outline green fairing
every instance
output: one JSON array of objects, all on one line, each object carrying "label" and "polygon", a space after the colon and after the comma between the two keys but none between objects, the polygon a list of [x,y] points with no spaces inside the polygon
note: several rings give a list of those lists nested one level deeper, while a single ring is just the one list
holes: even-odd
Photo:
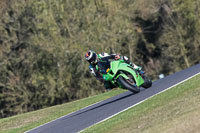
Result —
[{"label": "green fairing", "polygon": [[[125,79],[129,79],[129,78],[125,73],[127,72],[133,76],[137,86],[140,87],[144,82],[144,80],[137,71],[135,71],[133,67],[130,65],[124,62],[124,60],[119,60],[115,61],[112,61],[110,64],[111,66],[109,70],[106,74],[103,74],[103,76],[104,80],[109,81],[110,81],[114,84],[116,85],[116,79],[120,76],[121,76]],[[123,73],[119,73],[120,70]]]}]

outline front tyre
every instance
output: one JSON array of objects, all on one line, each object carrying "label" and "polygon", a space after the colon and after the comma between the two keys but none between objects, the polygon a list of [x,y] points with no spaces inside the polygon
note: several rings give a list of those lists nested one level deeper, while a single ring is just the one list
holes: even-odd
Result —
[{"label": "front tyre", "polygon": [[144,83],[142,85],[143,88],[148,88],[152,86],[152,81],[150,80],[145,76],[143,79],[144,79]]},{"label": "front tyre", "polygon": [[126,82],[126,78],[125,80],[122,76],[119,76],[117,80],[117,81],[121,86],[123,89],[126,89],[132,92],[136,93],[140,92],[140,88],[136,86],[131,85],[127,80]]}]

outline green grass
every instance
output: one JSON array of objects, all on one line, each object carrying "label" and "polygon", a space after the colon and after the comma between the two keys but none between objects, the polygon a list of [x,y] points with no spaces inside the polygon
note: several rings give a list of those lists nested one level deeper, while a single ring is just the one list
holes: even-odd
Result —
[{"label": "green grass", "polygon": [[43,124],[60,117],[62,116],[78,110],[82,108],[100,101],[107,99],[111,97],[119,94],[125,92],[125,90],[120,89],[118,90],[113,90],[109,92],[83,99],[68,103],[51,107],[43,109],[36,111],[31,112],[2,119],[0,119],[0,133],[21,133],[28,130]]},{"label": "green grass", "polygon": [[83,131],[83,133],[199,133],[200,129],[200,82],[199,84],[200,79],[200,75],[199,75],[165,92],[155,96],[144,102],[106,121],[91,127]]}]

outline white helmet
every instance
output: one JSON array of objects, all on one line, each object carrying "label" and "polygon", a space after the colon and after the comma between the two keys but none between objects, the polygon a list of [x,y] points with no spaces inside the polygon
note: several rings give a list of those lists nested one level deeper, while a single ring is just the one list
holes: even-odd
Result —
[{"label": "white helmet", "polygon": [[93,64],[97,62],[97,54],[94,52],[90,50],[85,54],[85,56],[86,60],[90,63]]}]

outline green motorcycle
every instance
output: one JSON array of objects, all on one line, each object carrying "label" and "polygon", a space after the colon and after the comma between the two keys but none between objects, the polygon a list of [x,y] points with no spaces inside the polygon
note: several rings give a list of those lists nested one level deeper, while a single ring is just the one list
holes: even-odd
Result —
[{"label": "green motorcycle", "polygon": [[107,70],[102,74],[104,80],[107,81],[111,82],[114,86],[124,89],[126,89],[135,93],[141,92],[140,91],[140,87],[147,88],[151,87],[152,83],[152,81],[147,78],[144,74],[141,74],[136,70],[129,64],[125,63],[125,61],[120,59],[120,60],[111,61],[109,67],[105,69]]}]

